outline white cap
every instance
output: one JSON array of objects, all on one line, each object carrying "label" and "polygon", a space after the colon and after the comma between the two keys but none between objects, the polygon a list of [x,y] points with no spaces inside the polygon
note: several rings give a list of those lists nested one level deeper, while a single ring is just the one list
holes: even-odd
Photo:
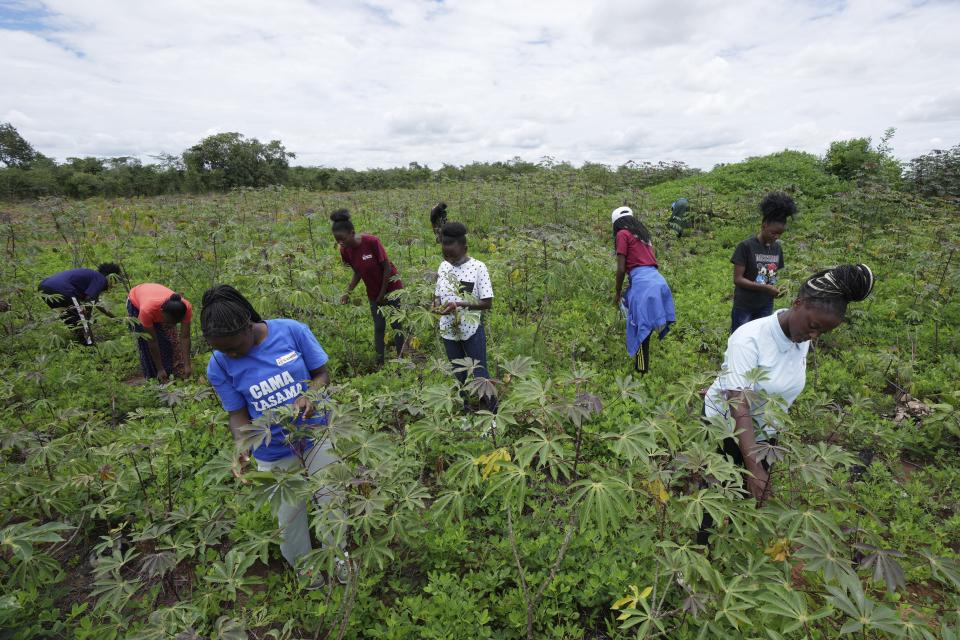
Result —
[{"label": "white cap", "polygon": [[623,206],[614,209],[611,215],[611,221],[616,222],[620,218],[626,216],[633,216],[633,211],[629,207]]}]

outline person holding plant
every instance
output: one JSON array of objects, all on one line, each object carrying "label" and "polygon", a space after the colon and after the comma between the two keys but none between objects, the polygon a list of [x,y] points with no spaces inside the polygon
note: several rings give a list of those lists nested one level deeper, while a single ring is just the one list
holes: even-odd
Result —
[{"label": "person holding plant", "polygon": [[[307,325],[291,319],[264,320],[241,293],[230,285],[217,285],[206,291],[202,299],[201,326],[204,337],[214,350],[207,367],[207,376],[229,416],[228,424],[238,449],[244,440],[243,429],[277,407],[292,406],[297,412],[296,424],[309,428],[327,425],[327,418],[304,393],[311,388],[326,388],[330,383],[328,356]],[[302,470],[310,477],[338,460],[328,438],[320,443],[311,438],[293,440],[288,426],[280,421],[269,424],[270,437],[251,451],[259,471]],[[301,500],[283,500],[276,514],[281,532],[280,551],[287,562],[295,568],[299,559],[311,551],[307,505]],[[319,506],[334,499],[331,491],[317,493],[314,500]],[[349,567],[344,563],[337,563],[337,578],[346,583]],[[242,451],[239,457],[242,466],[249,460],[249,451]]]},{"label": "person holding plant", "polygon": [[[127,303],[128,316],[138,321],[130,327],[132,331],[139,334],[138,346],[142,371],[145,378],[150,379],[156,378],[162,383],[167,381],[171,373],[178,373],[184,377],[190,377],[193,371],[190,353],[191,349],[190,325],[192,317],[192,305],[186,298],[162,285],[154,283],[143,283],[132,288],[129,293]],[[181,324],[179,336],[175,332],[175,324]]]},{"label": "person holding plant", "polygon": [[[706,392],[703,414],[707,419],[718,416],[734,418],[736,436],[723,440],[722,452],[736,464],[746,469],[746,489],[753,498],[761,500],[768,488],[770,466],[757,455],[758,443],[776,444],[777,426],[767,421],[772,401],[783,411],[788,410],[805,386],[806,358],[811,341],[842,324],[849,303],[864,300],[872,290],[875,277],[865,264],[839,266],[818,272],[805,281],[790,308],[779,310],[773,315],[746,323],[729,337],[721,372]],[[712,518],[706,514],[696,541],[700,544],[707,544]]]},{"label": "person holding plant", "polygon": [[448,216],[446,203],[440,202],[431,209],[430,216],[430,222],[436,238],[437,242],[441,243],[441,229],[447,222]]},{"label": "person holding plant", "polygon": [[[676,318],[672,293],[667,283],[659,271],[652,246],[650,233],[629,207],[623,206],[614,210],[611,215],[617,264],[614,303],[626,315],[626,345],[637,372],[645,375],[649,370],[649,340],[655,331],[662,340]],[[629,286],[625,294],[622,293],[625,274],[629,274]]]},{"label": "person holding plant", "polygon": [[[467,228],[460,222],[450,222],[443,225],[440,232],[443,260],[438,269],[433,308],[440,314],[439,327],[448,360],[471,358],[478,363],[472,374],[479,378],[489,378],[486,349],[486,338],[482,312],[491,309],[494,295],[489,273],[484,263],[469,256],[467,245]],[[495,398],[486,398],[482,401],[489,411],[496,412],[497,403]],[[465,385],[467,373],[461,370],[454,374],[461,385]],[[465,411],[470,410],[466,394],[462,393]]]},{"label": "person holding plant", "polygon": [[109,318],[115,317],[99,301],[100,295],[111,288],[110,275],[120,275],[121,269],[116,263],[103,263],[95,270],[83,268],[60,272],[43,279],[40,283],[38,289],[44,296],[46,304],[52,309],[62,309],[60,317],[74,335],[75,340],[85,342],[85,332],[82,325],[83,320],[90,317],[91,311],[83,308],[83,304],[90,304]]},{"label": "person holding plant", "polygon": [[[353,270],[353,277],[345,293],[341,296],[340,303],[347,304],[351,293],[362,279],[365,286],[374,324],[374,338],[378,364],[384,364],[386,323],[380,307],[387,306],[399,309],[399,300],[388,295],[403,288],[397,269],[389,259],[383,245],[377,236],[366,234],[356,234],[349,212],[345,209],[341,209],[331,214],[332,232],[340,249],[340,255],[343,262]],[[395,331],[393,342],[398,358],[402,352],[404,341],[400,321],[394,321],[390,327]]]},{"label": "person holding plant", "polygon": [[762,219],[759,233],[739,243],[731,258],[734,268],[733,272],[734,294],[731,322],[731,334],[747,322],[771,315],[773,311],[774,299],[783,295],[785,288],[778,286],[778,273],[784,268],[783,252],[779,239],[785,231],[788,218],[797,214],[797,207],[792,198],[785,193],[773,192],[766,195],[760,204]]}]

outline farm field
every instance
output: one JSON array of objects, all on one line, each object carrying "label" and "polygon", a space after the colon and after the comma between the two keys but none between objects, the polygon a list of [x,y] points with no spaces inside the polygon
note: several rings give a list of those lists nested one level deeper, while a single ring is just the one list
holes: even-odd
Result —
[{"label": "farm field", "polygon": [[[0,624],[1,638],[276,638],[837,638],[960,638],[960,216],[955,202],[913,196],[874,182],[841,181],[811,155],[788,151],[641,188],[609,187],[566,167],[500,182],[441,182],[422,188],[334,193],[274,188],[205,196],[40,201],[0,205],[4,258],[0,266],[0,295],[12,308],[0,316]],[[312,477],[245,471],[239,479],[225,413],[203,377],[210,352],[194,320],[194,377],[163,386],[143,381],[123,308],[127,287],[142,282],[163,282],[195,303],[215,283],[232,283],[266,318],[287,317],[308,323],[330,357],[332,417],[322,436],[332,440],[343,461]],[[806,388],[785,419],[773,496],[758,507],[728,489],[702,487],[705,476],[733,477],[737,469],[714,451],[724,435],[703,427],[701,394],[721,364],[730,322],[731,251],[759,226],[758,201],[772,189],[792,193],[800,211],[784,235],[786,306],[810,272],[839,263],[867,262],[877,278],[873,294],[811,349]],[[500,413],[460,415],[458,394],[429,305],[441,255],[427,220],[430,207],[442,200],[469,231],[469,251],[490,268],[496,298],[485,324]],[[677,321],[665,339],[651,344],[651,373],[638,378],[625,351],[623,322],[612,300],[615,265],[609,211],[627,201],[651,229],[660,269],[675,294]],[[377,369],[369,308],[360,288],[347,306],[338,302],[351,277],[330,234],[329,212],[348,207],[359,231],[379,236],[404,280],[400,318],[414,351]],[[331,533],[344,541],[359,569],[348,585],[305,591],[280,556],[270,503],[282,495],[310,495],[323,484],[341,489],[333,519],[314,512],[317,539]],[[56,271],[110,261],[121,263],[127,276],[103,297],[118,319],[94,316],[95,347],[80,347],[36,292],[39,280]],[[668,224],[671,201],[688,197],[693,225],[679,240]],[[693,541],[704,511],[720,522],[709,555]],[[319,550],[311,562],[324,568],[331,558]]]}]

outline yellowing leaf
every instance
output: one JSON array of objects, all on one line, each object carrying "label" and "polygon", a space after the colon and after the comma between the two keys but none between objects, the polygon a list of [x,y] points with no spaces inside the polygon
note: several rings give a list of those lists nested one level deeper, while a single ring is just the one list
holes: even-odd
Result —
[{"label": "yellowing leaf", "polygon": [[779,538],[763,551],[774,561],[784,561],[790,556],[790,541],[786,538]]},{"label": "yellowing leaf", "polygon": [[[646,599],[652,592],[652,586],[648,586],[641,593],[636,585],[629,585],[630,590],[629,594],[617,600],[611,607],[612,610],[617,610],[623,608],[626,604],[628,609],[637,609],[640,600]],[[625,620],[630,617],[630,613],[624,612],[616,620]]]},{"label": "yellowing leaf", "polygon": [[484,479],[488,479],[489,476],[500,471],[502,466],[500,462],[511,462],[511,457],[509,451],[505,448],[500,448],[490,453],[479,456],[474,460],[474,464],[483,465],[482,475]]},{"label": "yellowing leaf", "polygon": [[410,341],[410,346],[415,349],[419,349],[421,345],[421,341],[418,337],[414,336]]},{"label": "yellowing leaf", "polygon": [[517,268],[511,272],[510,276],[510,280],[514,283],[518,283],[521,279],[521,271]]},{"label": "yellowing leaf", "polygon": [[670,497],[670,495],[663,483],[658,478],[652,481],[647,483],[647,488],[648,492],[662,504],[666,504]]}]

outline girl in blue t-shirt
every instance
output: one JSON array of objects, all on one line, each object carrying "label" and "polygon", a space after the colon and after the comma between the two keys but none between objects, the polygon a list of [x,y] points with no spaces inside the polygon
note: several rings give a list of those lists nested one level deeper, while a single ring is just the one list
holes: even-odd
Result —
[{"label": "girl in blue t-shirt", "polygon": [[[241,428],[272,409],[288,405],[296,406],[304,425],[325,425],[326,419],[303,393],[312,385],[329,386],[328,357],[306,324],[288,319],[263,320],[244,297],[230,285],[219,285],[207,290],[202,299],[201,324],[204,337],[214,349],[207,368],[207,375],[229,416],[229,426],[236,441],[242,441]],[[270,425],[271,439],[252,450],[259,471],[301,469],[311,476],[337,461],[329,440],[316,444],[312,439],[293,441],[281,422]],[[283,501],[277,513],[282,536],[280,547],[282,555],[292,566],[311,550],[306,504],[301,501]],[[321,505],[332,500],[332,492],[322,491],[314,500]],[[346,579],[345,566],[338,564],[338,578]],[[241,465],[250,458],[247,451],[240,453]]]}]

